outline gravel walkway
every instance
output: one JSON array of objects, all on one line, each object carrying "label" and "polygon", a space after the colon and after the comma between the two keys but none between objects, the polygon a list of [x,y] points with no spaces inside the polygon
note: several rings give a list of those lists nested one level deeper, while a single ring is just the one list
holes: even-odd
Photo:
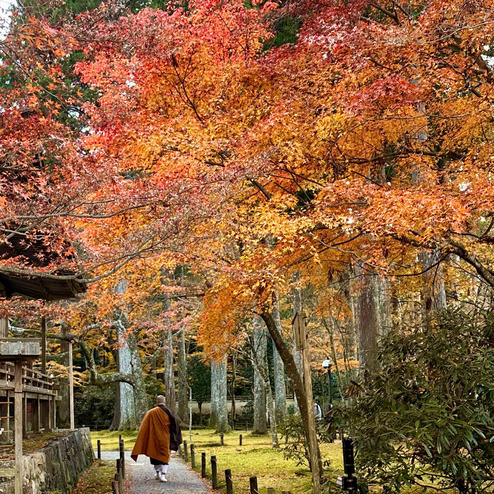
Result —
[{"label": "gravel walkway", "polygon": [[[210,493],[210,489],[203,483],[195,472],[190,470],[178,457],[172,457],[169,466],[167,476],[168,482],[163,483],[158,480],[154,479],[154,468],[150,463],[147,457],[140,455],[135,463],[130,457],[130,452],[126,451],[126,466],[131,478],[132,494],[201,494]],[[118,452],[102,451],[102,460],[115,460],[120,457]]]}]

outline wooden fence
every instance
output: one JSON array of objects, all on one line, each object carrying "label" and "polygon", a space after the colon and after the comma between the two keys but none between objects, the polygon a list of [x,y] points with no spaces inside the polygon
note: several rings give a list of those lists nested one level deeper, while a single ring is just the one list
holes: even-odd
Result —
[{"label": "wooden fence", "polygon": [[[225,469],[222,475],[219,475],[218,463],[215,455],[211,455],[209,473],[207,467],[207,452],[200,452],[201,464],[201,477],[210,479],[213,490],[224,486],[227,494],[234,494],[234,481],[233,474],[231,469]],[[196,466],[196,449],[194,444],[189,444],[185,440],[180,449],[180,453],[185,462],[189,462],[194,470]],[[249,489],[250,494],[265,494],[258,488],[258,481],[257,477],[250,477],[249,482]],[[276,494],[275,488],[267,488],[266,494]],[[224,436],[220,433],[220,444],[224,446]],[[242,446],[243,440],[242,433],[239,436],[239,446]],[[291,494],[291,491],[281,491],[281,494]]]}]

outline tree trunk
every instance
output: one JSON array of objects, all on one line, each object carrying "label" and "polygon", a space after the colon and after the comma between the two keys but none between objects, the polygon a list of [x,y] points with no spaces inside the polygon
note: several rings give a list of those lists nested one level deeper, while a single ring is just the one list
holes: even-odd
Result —
[{"label": "tree trunk", "polygon": [[[287,409],[286,394],[285,371],[283,362],[273,341],[273,370],[274,380],[275,402],[275,414],[277,421],[284,421],[286,418]],[[279,333],[282,334],[281,325],[281,320],[279,310],[279,302],[277,300],[273,309],[272,315]]]},{"label": "tree trunk", "polygon": [[[63,428],[70,428],[69,392],[69,383],[68,378],[60,379],[59,390],[61,399],[57,407],[58,414],[57,423],[58,427]],[[62,359],[61,362],[64,367],[68,369],[69,367],[69,341],[63,338],[60,343]],[[61,329],[63,337],[67,335],[69,331],[66,325],[63,323]]]},{"label": "tree trunk", "polygon": [[187,423],[189,410],[188,411],[189,389],[187,375],[187,364],[185,338],[185,328],[183,327],[180,332],[178,344],[178,416],[183,423]]},{"label": "tree trunk", "polygon": [[[254,331],[253,344],[251,348],[251,355],[250,359],[254,370],[254,377],[256,373],[260,381],[259,384],[262,388],[262,393],[265,397],[264,404],[264,420],[265,432],[256,431],[256,409],[254,405],[254,426],[253,433],[263,433],[267,432],[266,415],[266,411],[269,419],[271,438],[273,447],[278,447],[277,424],[275,409],[275,404],[270,381],[268,365],[266,356],[267,338],[264,320],[258,316],[254,316]],[[258,350],[264,346],[264,353]]]},{"label": "tree trunk", "polygon": [[211,386],[210,409],[209,426],[215,428],[217,427],[218,423],[218,412],[219,400],[218,391],[219,387],[217,383],[218,379],[218,364],[215,360],[210,362]]},{"label": "tree trunk", "polygon": [[[310,434],[309,429],[310,425],[309,414],[313,412],[313,408],[308,409],[304,386],[301,376],[299,372],[289,345],[285,340],[282,334],[279,332],[271,313],[265,312],[260,315],[265,322],[269,332],[284,363],[286,372],[292,381],[293,388],[296,395],[302,420],[302,424],[304,431],[304,436],[311,449],[312,447],[309,440]],[[315,473],[321,480],[322,472],[322,464],[319,446],[316,442],[314,451],[310,451],[316,458],[317,465],[312,465]]]},{"label": "tree trunk", "polygon": [[253,433],[258,434],[265,434],[267,431],[266,406],[266,389],[262,372],[262,368],[266,366],[266,359],[267,341],[266,334],[263,327],[262,322],[258,316],[254,316],[253,346],[251,349],[251,359],[253,363],[254,376],[253,383]]},{"label": "tree trunk", "polygon": [[392,327],[391,289],[390,287],[389,280],[380,276],[376,276],[375,279],[376,286],[377,304],[378,330],[379,336],[385,336],[391,331]]},{"label": "tree trunk", "polygon": [[[125,382],[118,382],[116,385],[116,395],[114,405],[114,414],[110,430],[135,430],[138,425],[136,414],[134,391],[133,386]],[[119,318],[116,324],[117,331],[118,348],[115,352],[117,367],[119,373],[129,374],[133,373],[131,353],[127,339],[125,336],[126,329],[124,323]]]},{"label": "tree trunk", "polygon": [[133,334],[128,337],[128,343],[131,355],[131,364],[132,374],[134,377],[134,404],[137,423],[140,424],[149,407],[148,399],[145,386],[144,375],[138,350],[137,340]]},{"label": "tree trunk", "polygon": [[232,379],[230,384],[231,406],[231,427],[235,430],[236,414],[236,407],[235,390],[236,386],[237,364],[237,358],[235,353],[232,353],[232,360],[231,369]]},{"label": "tree trunk", "polygon": [[164,340],[164,375],[165,395],[166,405],[175,416],[176,413],[175,383],[174,370],[173,334],[171,329],[165,329]]},{"label": "tree trunk", "polygon": [[[302,294],[300,289],[293,289],[293,314],[294,318],[297,313],[301,313],[302,309]],[[300,376],[302,376],[302,362],[301,353],[296,349],[295,336],[293,334],[292,349],[295,364],[297,369]],[[294,410],[297,414],[299,412],[298,401],[297,395],[295,392],[294,397]]]},{"label": "tree trunk", "polygon": [[210,425],[216,429],[216,432],[228,432],[231,430],[228,422],[227,395],[227,370],[226,357],[219,363],[212,361],[211,364],[211,406]]},{"label": "tree trunk", "polygon": [[422,276],[423,283],[422,294],[426,314],[432,311],[438,310],[446,307],[446,295],[443,272],[443,267],[440,261],[440,254],[438,251],[430,252],[424,251],[419,254],[419,258],[424,272]]},{"label": "tree trunk", "polygon": [[362,280],[362,287],[358,299],[358,322],[359,336],[360,358],[361,369],[364,371],[374,372],[377,368],[377,348],[378,324],[379,320],[378,315],[378,299],[376,291],[376,281],[377,275],[372,272],[366,272],[362,270],[363,279]]}]

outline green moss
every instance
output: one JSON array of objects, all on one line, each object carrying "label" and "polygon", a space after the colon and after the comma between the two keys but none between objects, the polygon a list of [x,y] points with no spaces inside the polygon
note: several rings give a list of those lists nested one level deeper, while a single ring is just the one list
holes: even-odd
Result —
[{"label": "green moss", "polygon": [[72,494],[110,494],[112,491],[112,482],[115,472],[115,467],[113,462],[107,461],[95,461],[91,467],[80,478],[77,485],[74,489]]}]

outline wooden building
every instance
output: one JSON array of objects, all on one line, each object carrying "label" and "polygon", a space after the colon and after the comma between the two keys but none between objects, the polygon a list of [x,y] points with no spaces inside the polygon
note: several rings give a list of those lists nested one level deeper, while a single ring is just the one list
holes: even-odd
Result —
[{"label": "wooden building", "polygon": [[[22,494],[22,439],[27,433],[55,429],[56,394],[54,380],[44,373],[33,369],[33,362],[41,356],[45,359],[46,335],[43,330],[41,340],[32,338],[8,338],[8,319],[2,319],[0,325],[0,441],[9,442],[14,441],[16,465],[15,494]],[[0,266],[0,295],[9,298],[16,295],[39,299],[50,300],[70,299],[86,290],[86,285],[69,274],[56,275],[36,274]]]}]

